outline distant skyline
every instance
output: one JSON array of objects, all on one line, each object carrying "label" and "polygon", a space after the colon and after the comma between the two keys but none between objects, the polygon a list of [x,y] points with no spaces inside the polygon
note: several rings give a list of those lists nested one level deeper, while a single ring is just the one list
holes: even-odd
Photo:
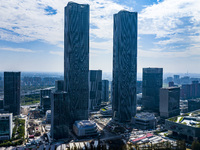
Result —
[{"label": "distant skyline", "polygon": [[[200,1],[194,0],[179,0],[177,1],[171,0],[90,0],[74,0],[74,2],[90,5],[90,69],[96,70],[100,68],[104,72],[112,72],[113,19],[113,14],[117,13],[121,10],[135,11],[138,12],[138,73],[142,73],[142,68],[151,67],[162,67],[164,72],[179,73],[200,73],[200,14],[199,10],[200,6]],[[39,1],[35,0],[20,0],[14,1],[8,0],[0,4],[0,71],[22,71],[31,72],[35,71],[44,72],[64,72],[64,8],[69,1],[67,0],[43,0]]]}]

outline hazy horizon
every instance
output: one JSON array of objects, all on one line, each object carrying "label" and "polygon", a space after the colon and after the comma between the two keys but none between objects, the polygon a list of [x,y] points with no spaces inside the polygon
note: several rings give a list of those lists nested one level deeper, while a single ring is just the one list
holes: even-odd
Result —
[{"label": "hazy horizon", "polygon": [[[105,72],[112,72],[112,66],[113,15],[121,10],[138,11],[138,72],[142,72],[142,68],[151,67],[157,67],[164,68],[164,72],[200,73],[199,66],[200,68],[200,30],[199,15],[200,1],[190,0],[175,1],[173,0],[129,0],[125,1],[121,0],[103,0],[100,2],[97,0],[74,0],[74,2],[82,3],[86,3],[90,5],[90,69],[93,70],[101,69]],[[64,68],[64,8],[69,1],[59,0],[55,3],[53,0],[29,1],[6,1],[0,4],[0,46],[0,64],[1,62],[0,70],[16,71],[17,70],[23,71],[56,72],[63,72]]]}]

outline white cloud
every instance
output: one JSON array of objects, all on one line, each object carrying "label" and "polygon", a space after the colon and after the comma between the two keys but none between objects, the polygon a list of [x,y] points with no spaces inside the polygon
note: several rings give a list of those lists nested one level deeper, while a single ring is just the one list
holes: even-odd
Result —
[{"label": "white cloud", "polygon": [[36,52],[30,49],[18,48],[16,48],[4,47],[0,47],[0,50],[6,51],[19,52],[24,52],[33,53]]},{"label": "white cloud", "polygon": [[[7,0],[0,4],[0,23],[1,21],[0,28],[0,39],[3,40],[18,42],[30,41],[39,40],[52,44],[54,44],[60,47],[64,46],[60,43],[63,43],[64,39],[64,7],[67,5],[68,1],[64,0],[57,0],[56,2],[53,0],[19,0],[15,1],[11,0]],[[98,28],[94,29],[90,29],[90,33],[94,35],[95,37],[100,38],[105,38],[109,40],[112,39],[112,35],[113,29],[112,31],[113,21],[113,14],[116,13],[122,9],[129,9],[125,7],[110,0],[75,0],[75,2],[82,3],[86,3],[90,5],[90,23]],[[57,10],[57,14],[53,15],[46,15],[45,8],[49,6],[56,10]],[[109,45],[111,45],[111,41],[108,41]]]},{"label": "white cloud", "polygon": [[[139,15],[139,33],[142,34],[155,34],[157,38],[166,37],[172,38],[176,37],[180,34],[187,32],[194,33],[194,32],[199,33],[200,31],[195,29],[198,26],[200,26],[200,10],[199,12],[200,5],[200,1],[196,0],[176,0],[178,1],[170,0],[164,0],[164,1],[157,4],[154,4],[142,10],[142,11]],[[180,40],[184,38],[188,34],[186,34],[180,38]],[[185,18],[187,18],[187,20],[181,20]],[[177,42],[177,39],[173,42]],[[200,36],[196,37],[199,38],[200,37]],[[191,24],[193,25],[188,25]]]}]

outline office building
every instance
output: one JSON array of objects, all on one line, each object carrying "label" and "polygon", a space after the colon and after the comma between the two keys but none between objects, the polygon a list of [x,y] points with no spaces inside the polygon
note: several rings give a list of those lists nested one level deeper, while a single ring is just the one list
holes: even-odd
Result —
[{"label": "office building", "polygon": [[190,77],[188,76],[183,76],[185,77],[181,77],[180,80],[181,84],[190,84]]},{"label": "office building", "polygon": [[102,70],[90,70],[89,76],[90,80],[89,88],[90,92],[89,105],[89,110],[95,110],[95,109],[99,110],[101,103],[102,86]]},{"label": "office building", "polygon": [[173,81],[172,81],[168,83],[169,88],[170,87],[174,87],[175,85]]},{"label": "office building", "polygon": [[192,99],[188,100],[188,112],[194,111],[200,109],[200,99]]},{"label": "office building", "polygon": [[197,139],[199,140],[200,138],[200,132],[199,119],[200,110],[196,110],[196,111],[191,112],[178,116],[173,117],[165,120],[165,128],[170,131],[172,131],[172,132],[174,136],[178,136],[183,139],[181,140],[186,140],[193,141]]},{"label": "office building", "polygon": [[178,87],[171,87],[167,88],[161,88],[160,91],[160,108],[159,106],[160,112],[160,117],[167,118],[175,116],[180,115],[180,88]]},{"label": "office building", "polygon": [[108,102],[109,100],[109,81],[107,80],[102,80],[102,101],[104,102]]},{"label": "office building", "polygon": [[51,94],[51,89],[42,89],[44,90],[40,90],[40,106],[44,113],[51,108],[51,102],[50,98]]},{"label": "office building", "polygon": [[200,85],[199,81],[192,81],[192,84],[183,84],[181,87],[181,98],[184,99],[193,99],[200,98]]},{"label": "office building", "polygon": [[114,23],[113,46],[113,94],[113,102],[112,100],[113,108],[113,119],[117,121],[122,123],[126,122],[130,122],[132,117],[136,114],[136,91],[137,69],[137,12],[120,11],[120,12],[114,15]]},{"label": "office building", "polygon": [[156,112],[159,112],[159,99],[160,88],[162,88],[163,82],[163,68],[143,68],[143,76],[142,93],[142,104],[144,108],[144,109],[149,110]]},{"label": "office building", "polygon": [[42,98],[43,104],[42,108],[45,113],[46,111],[51,109],[51,100],[49,96],[43,96]]},{"label": "office building", "polygon": [[58,91],[64,91],[64,80],[59,80],[55,81],[55,90]]},{"label": "office building", "polygon": [[192,98],[200,98],[200,85],[199,81],[192,81],[191,88],[191,92],[190,90]]},{"label": "office building", "polygon": [[88,120],[88,112],[89,90],[88,76],[89,72],[89,5],[85,4],[78,4],[73,2],[69,2],[65,8],[65,12],[64,39],[64,90],[69,94],[70,108],[71,121],[70,126],[72,129],[73,123],[77,120]]},{"label": "office building", "polygon": [[180,113],[187,113],[188,111],[188,100],[180,100]]},{"label": "office building", "polygon": [[132,119],[134,125],[138,128],[143,129],[141,130],[155,129],[156,125],[156,118],[154,114],[153,113],[143,112],[141,113],[137,113],[135,117],[133,117],[133,121]]},{"label": "office building", "polygon": [[0,110],[3,109],[3,99],[0,99]]},{"label": "office building", "polygon": [[69,134],[69,121],[70,119],[68,113],[69,115],[69,103],[68,94],[65,92],[54,92],[56,93],[52,93],[51,98],[51,135],[53,139],[59,139],[68,138]]},{"label": "office building", "polygon": [[20,89],[21,77],[21,73],[19,72],[4,72],[4,110],[10,112],[8,113],[13,113],[13,116],[18,115],[20,115]]},{"label": "office building", "polygon": [[75,122],[73,126],[73,130],[76,135],[80,137],[83,136],[81,137],[85,136],[85,137],[97,135],[97,127],[95,122],[87,120],[82,120],[80,121],[75,121]]},{"label": "office building", "polygon": [[191,85],[189,84],[183,84],[181,87],[181,99],[190,99],[191,97],[191,92],[190,94],[191,89]]},{"label": "office building", "polygon": [[0,112],[0,141],[4,140],[8,140],[12,138],[12,129],[13,131],[12,124],[12,117],[13,117],[12,113],[3,113],[1,114]]},{"label": "office building", "polygon": [[45,118],[46,116],[46,123],[51,123],[51,110],[47,110],[46,113]]},{"label": "office building", "polygon": [[180,76],[178,75],[174,75],[174,83],[176,84],[180,84]]},{"label": "office building", "polygon": [[137,81],[137,89],[136,87],[137,91],[137,94],[142,93],[142,81]]},{"label": "office building", "polygon": [[173,78],[171,77],[167,77],[166,81],[167,79],[167,83],[172,82],[173,82]]}]

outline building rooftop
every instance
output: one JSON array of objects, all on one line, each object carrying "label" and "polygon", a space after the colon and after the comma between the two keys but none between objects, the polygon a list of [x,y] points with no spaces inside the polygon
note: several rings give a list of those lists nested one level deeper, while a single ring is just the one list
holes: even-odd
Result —
[{"label": "building rooftop", "polygon": [[13,115],[12,113],[0,113],[0,117],[7,117]]},{"label": "building rooftop", "polygon": [[169,90],[172,89],[177,89],[181,87],[177,87],[173,86],[174,87],[165,87],[160,89],[164,89]]},{"label": "building rooftop", "polygon": [[141,113],[137,113],[135,117],[136,118],[146,120],[155,119],[155,115],[153,113],[143,112]]},{"label": "building rooftop", "polygon": [[47,110],[46,113],[51,113],[51,110]]},{"label": "building rooftop", "polygon": [[12,115],[12,113],[0,113],[0,116],[5,116]]},{"label": "building rooftop", "polygon": [[180,124],[184,124],[185,125],[194,127],[199,128],[200,128],[200,109],[195,111],[194,111],[187,113],[186,113],[182,115],[177,116],[167,119],[168,121],[175,122]]},{"label": "building rooftop", "polygon": [[75,121],[75,125],[79,128],[84,128],[96,126],[96,123],[92,121],[88,120],[81,120],[79,121]]}]

